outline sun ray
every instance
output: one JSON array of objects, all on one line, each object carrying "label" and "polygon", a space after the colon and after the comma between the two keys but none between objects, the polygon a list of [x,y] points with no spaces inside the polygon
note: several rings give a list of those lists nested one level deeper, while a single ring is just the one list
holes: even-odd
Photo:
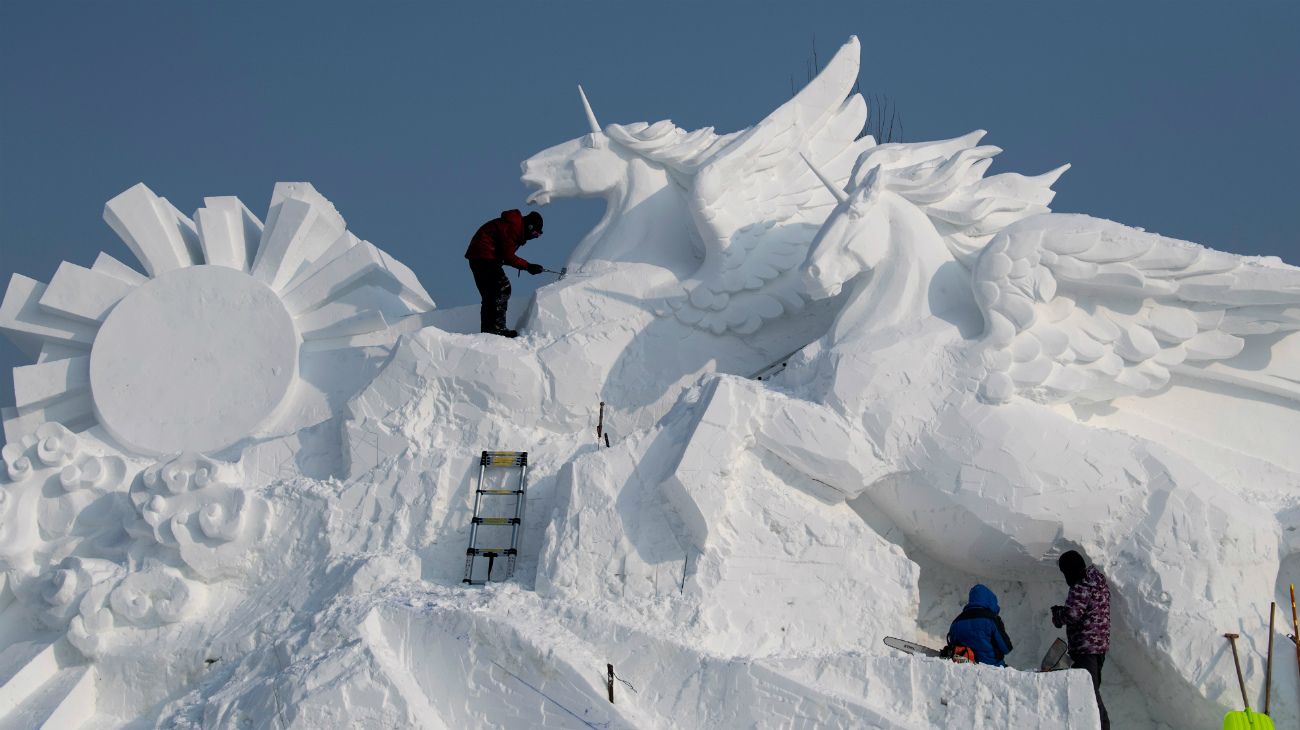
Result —
[{"label": "sun ray", "polygon": [[282,296],[291,313],[296,315],[309,312],[338,297],[372,277],[396,285],[398,297],[431,308],[432,301],[409,269],[368,242],[361,242],[310,275],[294,288]]},{"label": "sun ray", "polygon": [[53,342],[89,346],[93,343],[96,327],[74,321],[50,313],[40,308],[39,301],[47,288],[45,284],[20,274],[13,274],[3,301],[0,305],[0,333],[4,333],[29,356],[35,358],[39,353],[43,342]]},{"label": "sun ray", "polygon": [[90,359],[88,354],[13,368],[13,377],[16,406],[20,409],[43,405],[69,394],[79,392],[89,388]]},{"label": "sun ray", "polygon": [[346,222],[326,199],[308,183],[277,183],[256,258],[251,271],[254,277],[279,291],[297,274],[300,268],[314,261],[331,248],[346,229]]},{"label": "sun ray", "polygon": [[207,264],[226,266],[248,272],[251,268],[256,246],[262,235],[263,225],[237,197],[208,197],[204,199],[205,207],[197,210],[194,217],[197,226],[201,245]]},{"label": "sun ray", "polygon": [[157,196],[142,182],[118,195],[105,205],[104,219],[135,255],[151,278],[168,271],[202,263],[197,231],[191,221],[180,213],[166,200]]},{"label": "sun ray", "polygon": [[343,314],[323,308],[296,320],[304,340],[311,341],[355,336],[386,329],[389,323],[380,312],[372,311],[358,311],[348,306],[349,313]]},{"label": "sun ray", "polygon": [[89,346],[73,345],[51,342],[47,342],[42,345],[39,356],[37,358],[37,363],[42,363],[83,356],[89,354]]},{"label": "sun ray", "polygon": [[51,421],[57,422],[74,431],[81,431],[95,425],[94,407],[91,394],[88,390],[53,401],[45,406],[27,408],[10,408],[0,409],[0,415],[4,420],[5,439],[7,443],[18,443],[24,435],[32,433],[42,424]]},{"label": "sun ray", "polygon": [[38,302],[40,307],[49,312],[95,326],[101,322],[114,305],[130,292],[134,287],[116,278],[67,262],[62,262]]},{"label": "sun ray", "polygon": [[360,239],[354,234],[349,231],[344,231],[325,251],[308,266],[301,267],[298,271],[281,290],[286,292],[291,291],[321,268],[330,263],[361,243]]},{"label": "sun ray", "polygon": [[100,252],[91,267],[93,271],[108,275],[133,286],[137,286],[144,283],[148,280],[145,276],[129,266],[104,252]]}]

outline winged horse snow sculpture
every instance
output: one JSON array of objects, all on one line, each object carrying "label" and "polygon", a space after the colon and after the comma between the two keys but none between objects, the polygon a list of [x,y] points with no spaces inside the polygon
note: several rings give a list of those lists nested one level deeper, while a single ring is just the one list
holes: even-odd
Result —
[{"label": "winged horse snow sculpture", "polygon": [[[849,443],[832,446],[784,435],[757,439],[767,449],[852,496],[862,494],[940,562],[987,577],[1044,578],[1063,549],[1078,548],[1103,564],[1111,581],[1115,634],[1111,651],[1154,701],[1189,727],[1213,723],[1233,698],[1221,657],[1203,651],[1205,638],[1237,625],[1245,636],[1265,636],[1259,603],[1274,590],[1283,550],[1274,513],[1289,507],[1300,479],[1280,468],[1271,472],[1283,486],[1270,504],[1249,504],[1222,481],[1223,467],[1213,471],[1184,448],[1120,430],[1094,428],[1051,405],[1105,401],[1123,394],[1153,394],[1179,375],[1192,384],[1208,379],[1291,399],[1279,407],[1297,410],[1297,359],[1284,350],[1264,368],[1245,368],[1233,356],[1274,344],[1267,336],[1300,329],[1300,270],[1275,261],[1242,258],[1081,215],[1033,214],[998,230],[982,248],[966,248],[943,227],[959,210],[974,228],[998,228],[978,214],[1011,207],[996,202],[1007,190],[1032,191],[1031,178],[969,179],[997,149],[977,146],[978,133],[920,150],[873,149],[861,156],[846,192],[827,182],[840,202],[824,224],[802,270],[813,297],[850,289],[834,326],[804,362],[787,372],[814,403],[785,402],[787,415],[826,402],[845,419]],[[859,462],[846,472],[817,474],[847,451]]]},{"label": "winged horse snow sculpture", "polygon": [[[1300,269],[1272,260],[1236,256],[1083,215],[1038,215],[1032,203],[1009,212],[1004,191],[1013,186],[1032,199],[1034,182],[1055,181],[1064,167],[1036,179],[1004,174],[964,186],[962,173],[985,167],[998,148],[975,146],[982,131],[900,157],[885,145],[865,153],[855,168],[850,193],[828,186],[842,203],[829,218],[805,264],[805,283],[814,296],[832,293],[864,271],[880,271],[858,289],[869,301],[843,310],[837,329],[848,334],[864,325],[877,330],[884,321],[926,314],[891,304],[900,276],[920,286],[928,283],[913,261],[929,257],[966,264],[952,295],[963,301],[973,294],[984,322],[982,396],[992,402],[1006,402],[1016,392],[1040,402],[1107,401],[1123,395],[1153,392],[1169,383],[1171,374],[1231,383],[1300,401],[1300,374],[1295,363],[1280,362],[1265,371],[1233,369],[1232,359],[1242,353],[1248,337],[1300,330]],[[988,234],[985,247],[968,235],[943,235],[955,209]],[[946,247],[910,251],[900,240],[940,240]],[[886,226],[934,228],[935,237],[888,230]],[[1011,224],[989,214],[998,206],[1022,220]]]},{"label": "winged horse snow sculpture", "polygon": [[584,109],[591,131],[587,136],[546,149],[523,163],[523,182],[536,188],[527,201],[541,205],[561,196],[604,196],[609,204],[604,218],[576,248],[567,265],[574,269],[594,261],[650,261],[671,269],[682,281],[680,289],[667,297],[663,311],[690,325],[718,334],[754,332],[768,321],[804,307],[798,269],[823,219],[835,203],[798,157],[801,150],[835,180],[843,182],[859,153],[876,145],[870,136],[858,138],[868,115],[863,97],[850,93],[858,74],[859,43],[853,36],[811,83],[757,125],[734,134],[718,135],[710,128],[687,132],[665,120],[654,124],[608,125],[602,129],[580,87]]}]

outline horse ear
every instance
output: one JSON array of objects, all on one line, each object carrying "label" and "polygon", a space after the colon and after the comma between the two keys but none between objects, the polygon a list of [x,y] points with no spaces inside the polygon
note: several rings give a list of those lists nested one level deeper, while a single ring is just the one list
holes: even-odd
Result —
[{"label": "horse ear", "polygon": [[581,85],[579,85],[578,90],[586,117],[592,133],[599,133],[602,131]]},{"label": "horse ear", "polygon": [[839,203],[845,203],[848,199],[848,193],[830,180],[800,151],[800,156],[818,178],[828,189]]}]

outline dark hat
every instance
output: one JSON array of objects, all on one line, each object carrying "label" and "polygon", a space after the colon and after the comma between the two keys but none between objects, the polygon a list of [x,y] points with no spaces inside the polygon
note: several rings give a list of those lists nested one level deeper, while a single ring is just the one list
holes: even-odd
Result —
[{"label": "dark hat", "polygon": [[538,211],[531,211],[525,215],[523,219],[526,227],[534,230],[540,233],[543,227],[543,217]]},{"label": "dark hat", "polygon": [[1058,566],[1066,579],[1068,585],[1072,587],[1083,580],[1086,575],[1086,564],[1082,555],[1076,551],[1071,550],[1062,554],[1058,560]]}]

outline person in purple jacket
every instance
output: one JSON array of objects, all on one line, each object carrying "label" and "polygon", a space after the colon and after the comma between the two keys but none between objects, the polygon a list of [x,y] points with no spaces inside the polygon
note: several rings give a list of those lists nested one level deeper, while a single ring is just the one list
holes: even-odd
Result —
[{"label": "person in purple jacket", "polygon": [[1087,566],[1081,554],[1072,550],[1060,555],[1058,565],[1069,587],[1065,604],[1051,607],[1053,626],[1066,628],[1069,653],[1074,667],[1087,670],[1091,676],[1099,710],[1102,730],[1109,730],[1109,719],[1099,691],[1102,669],[1109,646],[1110,624],[1110,591],[1104,575],[1096,566]]}]

